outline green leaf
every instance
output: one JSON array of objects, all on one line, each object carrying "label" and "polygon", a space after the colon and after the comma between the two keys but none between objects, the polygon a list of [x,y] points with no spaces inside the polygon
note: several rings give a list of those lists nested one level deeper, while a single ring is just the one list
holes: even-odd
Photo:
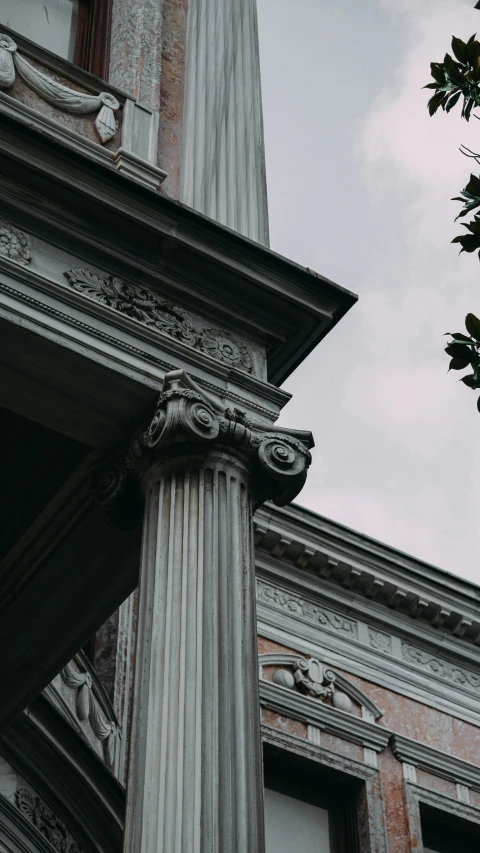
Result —
[{"label": "green leaf", "polygon": [[455,106],[459,99],[461,95],[461,91],[457,91],[453,96],[451,96],[445,106],[445,110],[448,114],[449,113],[451,109]]},{"label": "green leaf", "polygon": [[460,379],[461,383],[462,382],[468,387],[472,388],[472,389],[477,387],[477,382],[474,377],[473,373],[465,376]]},{"label": "green leaf", "polygon": [[470,360],[467,358],[462,358],[456,357],[451,359],[449,366],[449,371],[453,369],[454,370],[460,370],[470,365]]},{"label": "green leaf", "polygon": [[449,335],[456,341],[463,341],[467,342],[471,344],[473,342],[472,341],[471,337],[467,337],[462,333],[444,333],[448,335]]},{"label": "green leaf", "polygon": [[466,328],[470,335],[478,341],[480,341],[480,320],[472,313],[467,313],[465,320],[465,324]]},{"label": "green leaf", "polygon": [[445,83],[445,75],[443,65],[439,63],[431,63],[430,66],[431,71],[431,75],[437,83],[441,85]]},{"label": "green leaf", "polygon": [[443,101],[449,97],[443,92],[439,92],[431,98],[428,102],[428,108],[430,116],[434,115]]},{"label": "green leaf", "polygon": [[471,358],[471,351],[468,346],[466,342],[454,342],[445,347],[445,352],[452,357],[457,357],[462,358],[467,357]]},{"label": "green leaf", "polygon": [[478,43],[476,40],[476,34],[474,34],[468,41],[466,45],[467,59],[469,64],[473,65],[478,55],[477,49]]},{"label": "green leaf", "polygon": [[455,56],[461,63],[466,64],[468,60],[467,57],[467,47],[465,43],[460,39],[456,37],[452,37],[452,50]]},{"label": "green leaf", "polygon": [[450,242],[455,243],[460,243],[462,247],[459,253],[464,252],[471,253],[475,251],[480,248],[480,237],[472,234],[464,234],[456,237]]}]

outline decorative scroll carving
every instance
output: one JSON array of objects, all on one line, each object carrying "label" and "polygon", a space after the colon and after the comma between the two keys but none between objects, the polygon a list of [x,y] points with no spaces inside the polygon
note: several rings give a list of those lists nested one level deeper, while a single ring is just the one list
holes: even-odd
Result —
[{"label": "decorative scroll carving", "polygon": [[447,661],[437,657],[428,652],[404,642],[402,642],[402,654],[403,660],[425,670],[441,679],[460,686],[477,694],[480,694],[480,675],[470,670],[455,665]]},{"label": "decorative scroll carving", "polygon": [[280,428],[269,430],[263,425],[254,423],[239,409],[226,409],[203,392],[183,370],[176,370],[166,375],[156,410],[147,429],[139,434],[122,459],[105,470],[98,483],[97,500],[118,524],[130,526],[138,521],[135,511],[138,507],[135,486],[138,477],[156,455],[161,455],[165,449],[172,450],[173,446],[184,447],[186,443],[196,446],[215,442],[218,446],[239,454],[248,462],[252,476],[252,489],[257,505],[269,498],[280,506],[293,500],[303,486],[311,460],[309,449],[313,444],[310,432],[290,431]]},{"label": "decorative scroll carving", "polygon": [[118,734],[116,723],[112,720],[106,720],[99,707],[92,690],[92,680],[89,673],[76,670],[68,663],[61,671],[60,675],[64,683],[72,689],[77,690],[76,699],[76,707],[77,715],[80,721],[89,721],[95,736],[104,743],[105,759],[111,768],[114,762],[116,739]]},{"label": "decorative scroll carving", "polygon": [[50,844],[53,848],[61,853],[81,853],[81,849],[72,838],[65,825],[46,803],[27,789],[21,788],[15,792],[15,803],[18,809]]},{"label": "decorative scroll carving", "polygon": [[114,112],[119,109],[120,105],[117,99],[110,93],[102,92],[97,95],[91,95],[77,91],[61,84],[51,77],[38,70],[33,66],[17,52],[17,44],[9,37],[2,33],[0,37],[0,88],[7,88],[15,82],[15,69],[35,93],[57,108],[73,114],[88,114],[99,111],[95,123],[98,134],[103,144],[112,139],[116,131]]},{"label": "decorative scroll carving", "polygon": [[282,668],[275,671],[273,675],[273,682],[277,685],[291,689],[296,689],[314,699],[318,699],[346,712],[352,712],[352,701],[347,694],[335,689],[336,674],[332,670],[323,666],[317,658],[299,658],[293,664],[291,670]]},{"label": "decorative scroll carving", "polygon": [[0,256],[6,257],[10,260],[23,266],[27,266],[30,264],[32,257],[29,241],[25,234],[4,220],[0,220]]},{"label": "decorative scroll carving", "polygon": [[320,625],[327,630],[355,640],[358,638],[358,627],[356,622],[317,605],[310,601],[299,596],[276,587],[261,580],[257,579],[257,601],[284,612],[289,613],[309,624]]},{"label": "decorative scroll carving", "polygon": [[130,284],[115,276],[103,276],[84,269],[74,269],[63,273],[73,289],[149,327],[154,328],[185,344],[193,347],[230,366],[249,372],[253,369],[252,359],[246,347],[241,341],[228,331],[211,328],[204,330],[196,329],[192,318],[184,309],[160,298],[147,289]]}]

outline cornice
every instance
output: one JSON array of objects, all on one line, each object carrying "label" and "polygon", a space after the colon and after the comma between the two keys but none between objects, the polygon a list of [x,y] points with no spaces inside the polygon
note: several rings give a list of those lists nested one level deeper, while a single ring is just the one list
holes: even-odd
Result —
[{"label": "cornice", "polygon": [[359,744],[365,748],[380,752],[384,750],[388,744],[391,735],[390,731],[377,724],[366,721],[361,718],[337,709],[271,682],[260,680],[260,702],[262,706],[270,710],[293,719],[315,726],[321,730],[351,742]]},{"label": "cornice", "polygon": [[120,174],[29,128],[13,117],[6,116],[2,122],[0,183],[4,216],[29,233],[84,258],[86,262],[126,278],[141,273],[152,281],[172,280],[172,298],[181,302],[188,298],[188,310],[215,310],[236,328],[259,330],[268,349],[268,374],[272,384],[280,384],[331,329],[356,301],[354,294],[174,201],[126,179]]},{"label": "cornice", "polygon": [[458,784],[466,785],[480,792],[480,767],[470,762],[465,761],[443,751],[438,750],[417,741],[395,733],[391,739],[391,748],[397,759],[404,763],[408,763],[420,769]]},{"label": "cornice", "polygon": [[418,623],[431,626],[430,636],[433,642],[439,642],[439,633],[450,635],[460,650],[465,643],[480,644],[480,589],[474,585],[323,517],[293,504],[282,509],[269,506],[261,509],[255,516],[256,542],[259,556],[263,554],[267,562],[289,568],[292,579],[316,577],[324,590],[334,590],[350,607],[353,599],[374,604],[377,614],[383,613],[386,620],[392,620],[392,610],[396,619],[410,626]]}]

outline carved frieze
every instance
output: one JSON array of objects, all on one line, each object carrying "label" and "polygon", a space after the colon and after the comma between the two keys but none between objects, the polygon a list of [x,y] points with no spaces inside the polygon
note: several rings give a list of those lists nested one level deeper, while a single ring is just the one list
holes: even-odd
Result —
[{"label": "carved frieze", "polygon": [[293,593],[287,592],[261,580],[257,579],[257,601],[292,615],[307,623],[321,626],[326,630],[354,640],[358,640],[358,626],[355,621],[315,604],[311,601]]},{"label": "carved frieze", "polygon": [[64,273],[67,280],[72,288],[93,300],[109,307],[149,327],[154,328],[187,345],[193,347],[230,366],[250,373],[253,368],[252,359],[246,346],[230,332],[215,328],[202,329],[196,328],[192,317],[182,308],[162,299],[148,289],[130,284],[115,276],[103,276],[85,269],[73,269]]},{"label": "carved frieze", "polygon": [[27,789],[19,788],[15,794],[15,804],[18,809],[58,853],[81,853],[81,849],[73,839],[65,825],[55,813],[44,801]]},{"label": "carved frieze", "polygon": [[0,220],[0,257],[4,257],[14,262],[23,266],[27,266],[30,264],[32,257],[30,245],[28,238],[23,232],[4,220]]},{"label": "carved frieze", "polygon": [[460,667],[434,655],[429,652],[402,641],[402,654],[403,660],[414,665],[419,668],[425,670],[443,680],[458,685],[467,690],[480,694],[480,675],[470,670]]},{"label": "carved frieze", "polygon": [[9,88],[15,81],[16,71],[27,84],[38,96],[59,109],[72,114],[89,114],[99,111],[95,121],[95,127],[103,145],[112,139],[116,131],[116,124],[114,112],[120,108],[118,100],[110,93],[102,92],[97,95],[89,95],[63,85],[53,78],[37,69],[18,53],[16,44],[7,34],[0,34],[0,88]]}]

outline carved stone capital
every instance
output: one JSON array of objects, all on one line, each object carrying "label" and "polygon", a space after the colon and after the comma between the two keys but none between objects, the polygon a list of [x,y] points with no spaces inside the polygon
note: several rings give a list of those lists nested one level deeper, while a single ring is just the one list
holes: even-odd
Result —
[{"label": "carved stone capital", "polygon": [[178,369],[166,375],[155,412],[147,428],[139,432],[125,454],[102,471],[96,490],[97,499],[117,525],[130,527],[138,522],[141,503],[137,484],[155,463],[179,456],[204,452],[211,448],[236,455],[248,466],[254,503],[256,507],[270,498],[279,506],[291,502],[303,487],[311,460],[312,434],[306,431],[289,431],[283,428],[269,428],[255,422],[239,409],[226,408],[196,385],[187,373]]}]

